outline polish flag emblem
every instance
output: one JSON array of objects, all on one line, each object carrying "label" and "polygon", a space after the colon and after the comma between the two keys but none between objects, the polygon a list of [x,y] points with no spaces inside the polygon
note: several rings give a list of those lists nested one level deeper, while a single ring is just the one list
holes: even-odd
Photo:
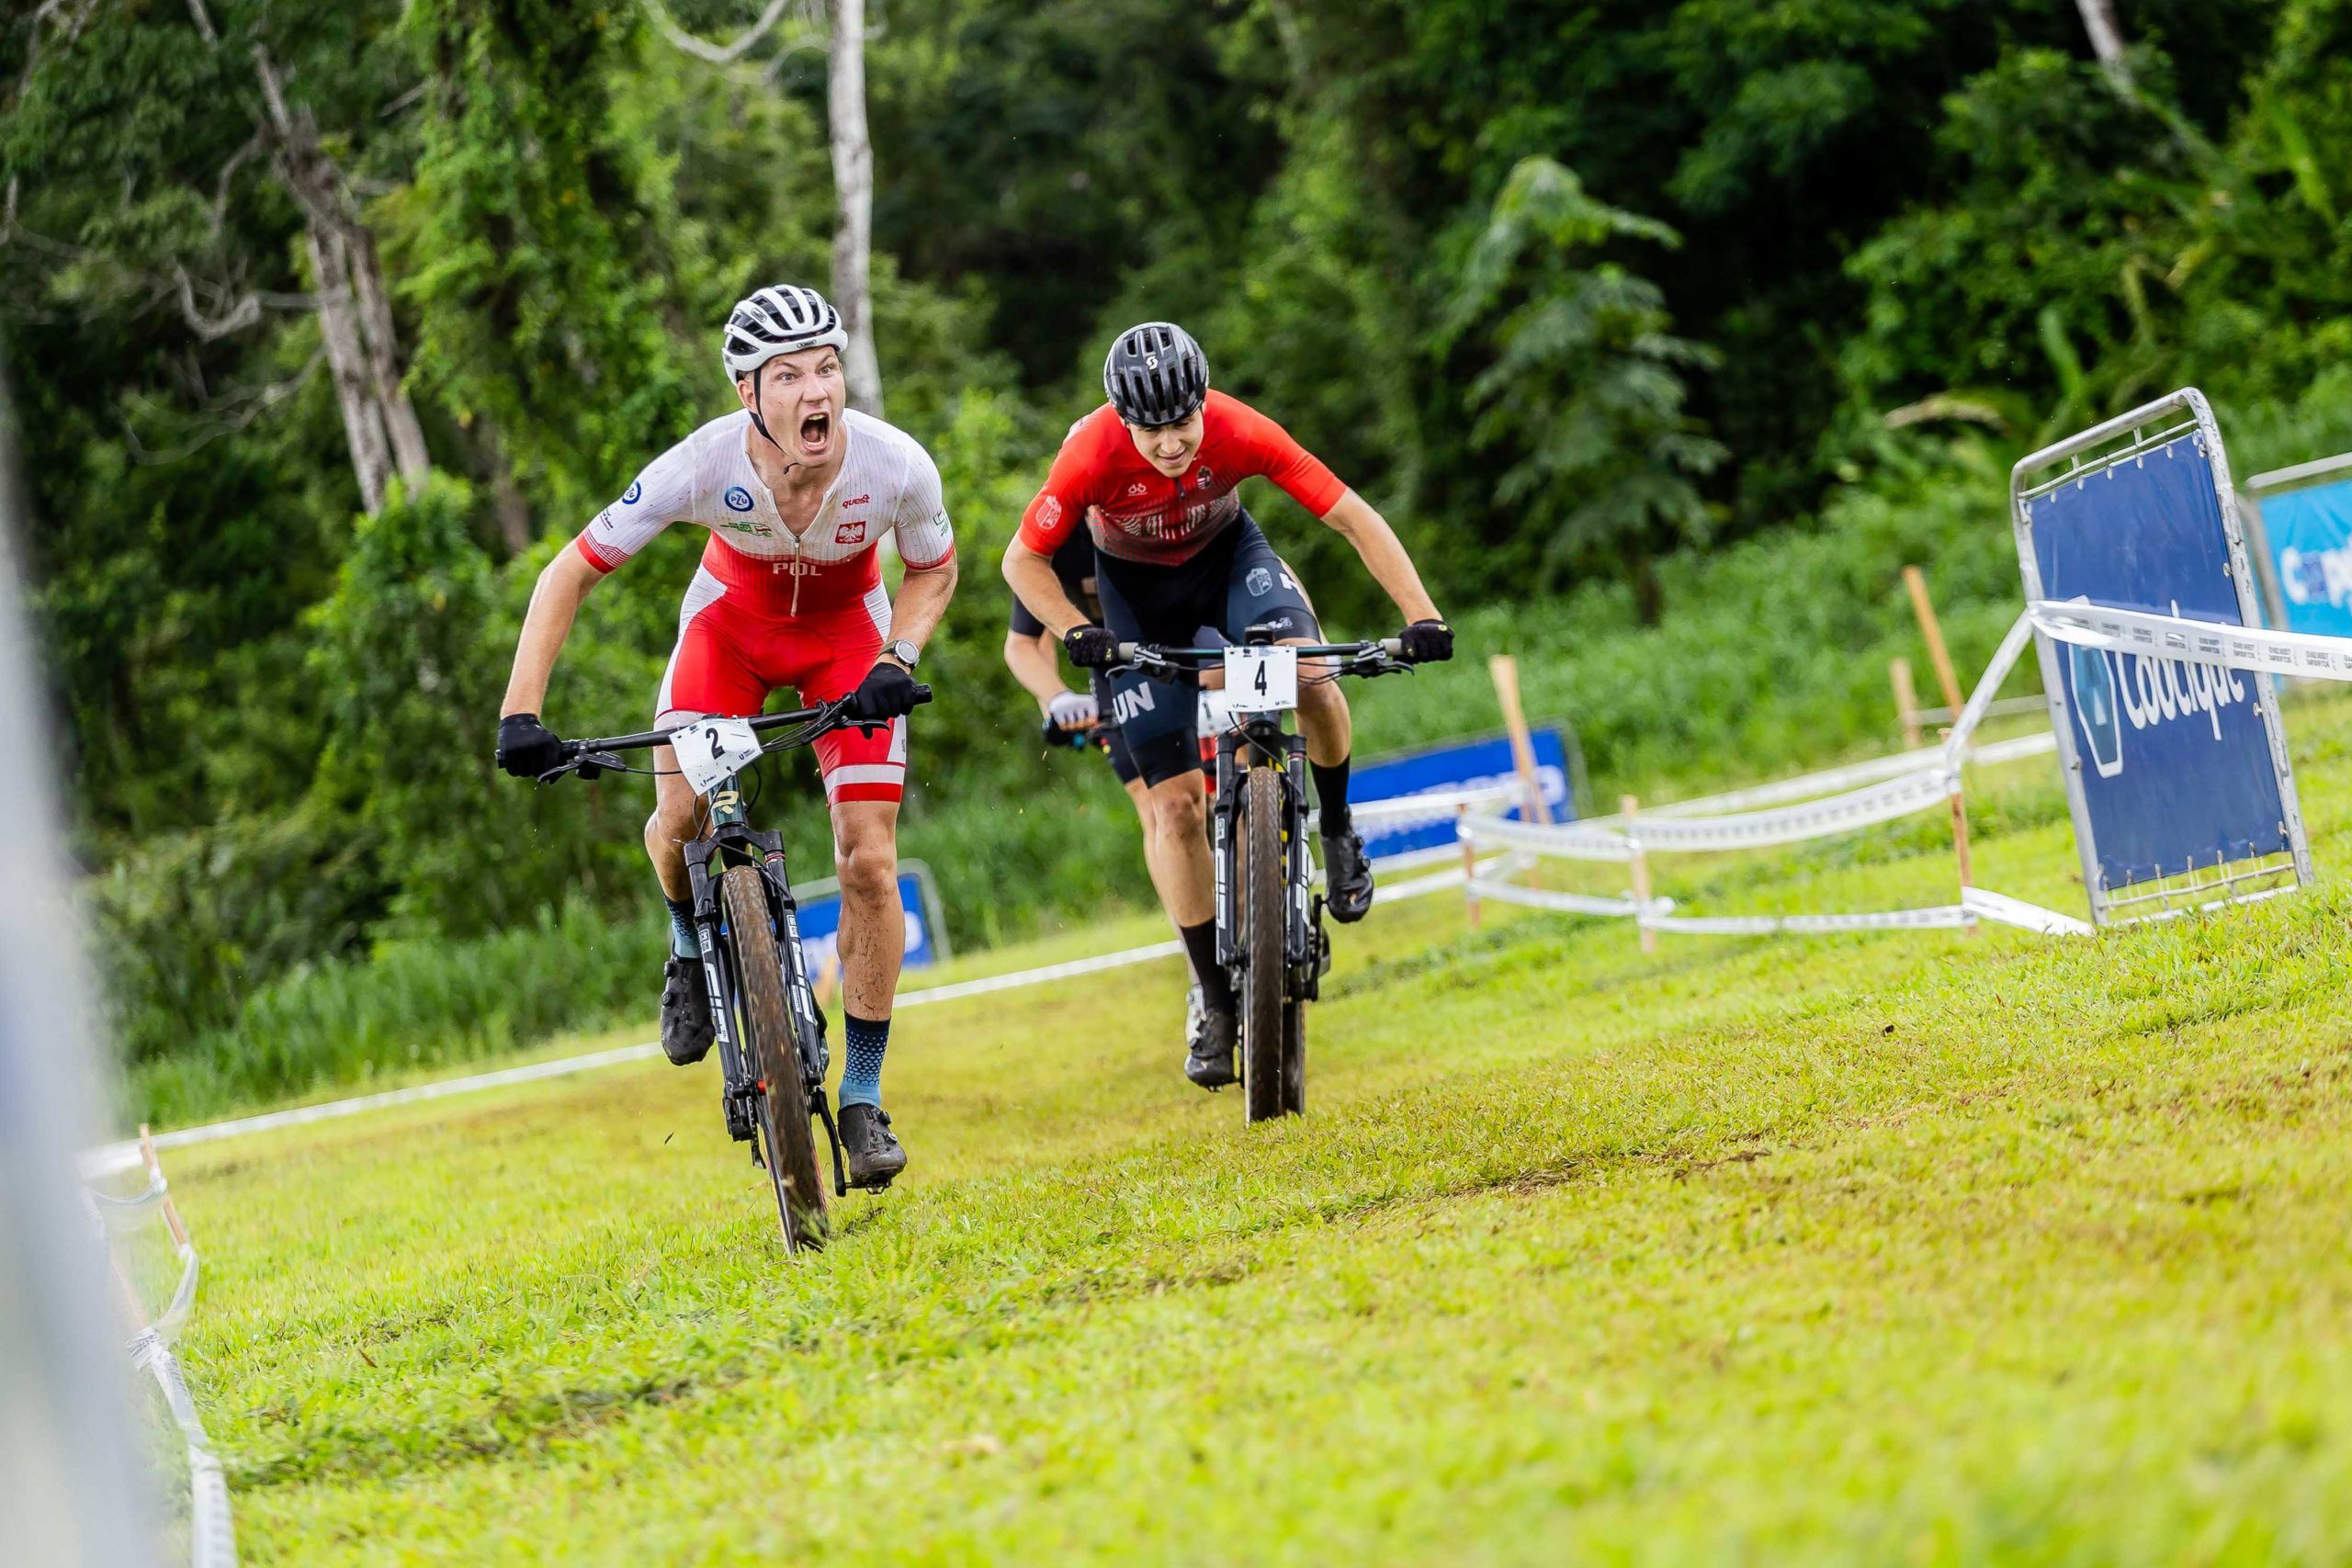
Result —
[{"label": "polish flag emblem", "polygon": [[835,540],[836,545],[854,545],[865,542],[867,532],[867,523],[862,519],[843,521],[837,527]]}]

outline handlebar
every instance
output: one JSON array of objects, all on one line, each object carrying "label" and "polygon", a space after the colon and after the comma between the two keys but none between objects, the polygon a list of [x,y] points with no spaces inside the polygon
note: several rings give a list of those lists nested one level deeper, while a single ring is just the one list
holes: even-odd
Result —
[{"label": "handlebar", "polygon": [[[620,768],[618,752],[644,750],[669,743],[675,734],[690,726],[683,725],[668,729],[657,729],[613,737],[580,739],[563,742],[564,762],[539,778],[543,784],[568,773],[577,772],[583,777],[594,778],[605,770]],[[858,725],[846,712],[851,694],[810,707],[752,717],[746,722],[755,733],[793,728],[797,732],[763,750],[773,752],[808,743],[822,734]],[[933,701],[933,688],[924,682],[914,685],[914,705],[921,705]]]},{"label": "handlebar", "polygon": [[[1302,659],[1337,659],[1340,662],[1339,673],[1366,676],[1411,671],[1416,666],[1404,659],[1403,638],[1395,637],[1345,644],[1273,645],[1288,647]],[[1186,668],[1203,668],[1222,662],[1228,648],[1166,648],[1148,643],[1124,642],[1117,645],[1117,665],[1149,671],[1159,670],[1172,673]]]}]

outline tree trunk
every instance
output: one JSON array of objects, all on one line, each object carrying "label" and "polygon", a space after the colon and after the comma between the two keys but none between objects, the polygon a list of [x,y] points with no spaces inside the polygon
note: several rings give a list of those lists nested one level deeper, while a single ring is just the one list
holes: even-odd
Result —
[{"label": "tree trunk", "polygon": [[510,555],[518,555],[528,549],[534,541],[533,516],[528,503],[514,476],[513,468],[504,452],[499,428],[487,413],[478,412],[465,434],[476,458],[480,473],[490,491],[492,514],[502,539]]},{"label": "tree trunk", "polygon": [[2095,53],[2115,91],[2128,97],[2133,95],[2134,83],[2125,54],[2125,44],[2112,0],[2077,0],[2078,7]]},{"label": "tree trunk", "polygon": [[873,337],[870,287],[872,153],[866,120],[864,51],[865,0],[831,0],[828,83],[831,152],[836,189],[837,222],[831,257],[831,293],[849,339],[844,364],[849,405],[878,418],[882,411],[882,387]]},{"label": "tree trunk", "polygon": [[352,265],[354,292],[363,330],[374,393],[380,407],[395,465],[401,478],[413,487],[424,482],[432,466],[413,402],[403,387],[396,332],[371,231],[355,219],[347,219],[343,226]]},{"label": "tree trunk", "polygon": [[366,512],[373,514],[382,507],[390,473],[390,459],[379,405],[376,399],[362,342],[357,310],[351,292],[347,251],[341,234],[312,225],[307,236],[314,274],[321,328],[344,422],[352,464]]},{"label": "tree trunk", "polygon": [[404,480],[419,483],[429,470],[429,458],[411,400],[401,388],[397,337],[371,234],[359,220],[339,167],[320,143],[314,121],[307,109],[288,105],[279,73],[266,49],[256,44],[253,51],[270,132],[277,146],[274,164],[303,214],[309,249],[318,278],[318,307],[322,336],[341,406],[356,478],[368,513],[379,511],[394,468]]}]

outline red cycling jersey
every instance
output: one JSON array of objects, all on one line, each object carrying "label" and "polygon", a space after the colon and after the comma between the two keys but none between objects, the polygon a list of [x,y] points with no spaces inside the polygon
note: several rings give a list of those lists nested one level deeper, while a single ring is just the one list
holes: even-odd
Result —
[{"label": "red cycling jersey", "polygon": [[1327,467],[1302,447],[1280,424],[1235,399],[1211,389],[1203,411],[1204,436],[1184,474],[1170,479],[1143,457],[1114,410],[1107,403],[1072,425],[1041,491],[1025,512],[1020,538],[1034,552],[1050,558],[1084,517],[1102,554],[1122,560],[1160,566],[1181,565],[1236,521],[1241,510],[1234,491],[1242,479],[1257,475],[1271,479],[1318,518],[1327,514],[1347,489]]}]

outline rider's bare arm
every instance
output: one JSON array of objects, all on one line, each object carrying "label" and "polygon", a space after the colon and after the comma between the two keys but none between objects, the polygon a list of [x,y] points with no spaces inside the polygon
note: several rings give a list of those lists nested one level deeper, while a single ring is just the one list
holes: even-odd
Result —
[{"label": "rider's bare arm", "polygon": [[1069,690],[1061,678],[1059,661],[1060,645],[1049,631],[1028,634],[1009,630],[1004,646],[1004,661],[1024,690],[1036,701],[1042,713],[1049,712],[1052,700]]},{"label": "rider's bare arm", "polygon": [[501,715],[540,714],[551,673],[582,601],[605,574],[588,561],[578,549],[568,547],[558,552],[538,577],[524,622]]},{"label": "rider's bare arm", "polygon": [[1031,549],[1017,534],[1006,549],[1002,564],[1003,577],[1025,607],[1059,643],[1074,627],[1092,624],[1091,619],[1069,597],[1053,569],[1050,557]]},{"label": "rider's bare arm", "polygon": [[1408,623],[1441,618],[1411,560],[1394,530],[1381,514],[1351,488],[1333,505],[1322,520],[1350,542],[1370,572],[1395,603]]},{"label": "rider's bare arm", "polygon": [[922,569],[908,568],[892,608],[891,638],[910,641],[922,648],[935,629],[952,597],[959,577],[956,557],[951,555],[938,564]]}]

